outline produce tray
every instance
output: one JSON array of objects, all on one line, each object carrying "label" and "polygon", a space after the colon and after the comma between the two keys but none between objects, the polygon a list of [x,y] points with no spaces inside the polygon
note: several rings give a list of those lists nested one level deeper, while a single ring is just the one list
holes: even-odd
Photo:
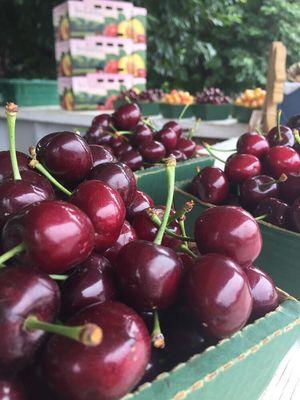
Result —
[{"label": "produce tray", "polygon": [[[158,115],[160,114],[160,103],[155,102],[149,103],[151,102],[137,102],[137,104],[139,107],[143,116],[147,116]],[[116,109],[122,105],[127,103],[126,100],[120,100],[122,99],[114,101],[113,106],[114,104],[114,109]]]},{"label": "produce tray", "polygon": [[31,106],[54,105],[59,105],[59,99],[57,85],[57,80],[42,80],[36,79],[32,80],[14,79],[0,79],[0,105],[5,105],[8,99],[14,102],[20,106]]},{"label": "produce tray", "polygon": [[[178,119],[180,116],[185,106],[186,105],[175,105],[164,103],[160,103],[160,111],[164,118],[171,119]],[[194,115],[193,105],[191,105],[191,106],[187,108],[183,116],[181,117],[184,119],[193,117]]]},{"label": "produce tray", "polygon": [[252,113],[255,110],[253,109],[241,106],[237,106],[235,105],[233,110],[233,114],[236,119],[238,120],[238,122],[244,123],[248,123],[250,120]]},{"label": "produce tray", "polygon": [[201,118],[203,120],[223,120],[228,118],[231,114],[233,109],[233,105],[231,104],[222,104],[218,105],[210,104],[194,104],[193,107],[194,112],[194,116],[197,118]]},{"label": "produce tray", "polygon": [[[161,374],[151,383],[147,383],[139,387],[137,391],[122,398],[122,400],[196,400],[200,399],[211,400],[258,400],[261,395],[268,385],[282,360],[294,345],[296,346],[300,336],[300,302],[281,291],[282,300],[278,308],[235,334],[231,338],[223,340],[215,346],[210,347],[200,354],[195,355],[185,363],[181,363],[170,372]],[[242,392],[242,398],[238,397]]]}]

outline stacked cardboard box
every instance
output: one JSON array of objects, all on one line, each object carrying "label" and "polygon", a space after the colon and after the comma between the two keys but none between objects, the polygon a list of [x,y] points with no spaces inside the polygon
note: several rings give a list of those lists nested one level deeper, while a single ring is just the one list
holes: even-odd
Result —
[{"label": "stacked cardboard box", "polygon": [[59,94],[62,107],[69,110],[74,110],[111,108],[112,101],[116,98],[119,92],[133,87],[142,91],[146,85],[146,25],[147,13],[146,9],[133,6],[130,2],[105,0],[71,0],[57,6],[53,10],[53,19],[55,34],[55,48]]}]

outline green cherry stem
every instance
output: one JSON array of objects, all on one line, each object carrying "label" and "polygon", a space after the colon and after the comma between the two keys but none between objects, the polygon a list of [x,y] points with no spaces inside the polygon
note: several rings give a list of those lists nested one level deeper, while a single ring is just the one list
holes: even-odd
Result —
[{"label": "green cherry stem", "polygon": [[201,118],[198,118],[195,123],[193,127],[190,130],[187,137],[189,138],[187,139],[192,139],[195,134],[196,130],[198,126],[202,121]]},{"label": "green cherry stem", "polygon": [[[185,203],[181,209],[176,211],[174,215],[170,216],[168,223],[168,225],[177,220],[184,220],[185,217],[187,213],[191,212],[194,206],[195,202],[192,200],[190,200]],[[184,233],[183,236],[186,236]]]},{"label": "green cherry stem", "polygon": [[17,105],[13,103],[7,103],[5,109],[7,121],[9,141],[10,155],[12,167],[14,180],[21,180],[21,176],[19,171],[16,151],[15,138],[15,126],[18,109]]},{"label": "green cherry stem", "polygon": [[[184,219],[180,219],[179,221],[179,225],[181,230],[182,236],[186,237],[187,236],[186,234],[185,225],[185,221]],[[184,241],[183,245],[184,243],[184,247],[185,245],[188,249],[189,247],[188,242],[186,241]]]},{"label": "green cherry stem", "polygon": [[213,150],[209,144],[205,142],[201,142],[201,143],[203,146],[212,157],[217,160],[225,164],[225,161],[220,158],[213,153],[212,150]]},{"label": "green cherry stem", "polygon": [[295,139],[298,144],[300,144],[300,139],[299,130],[295,129],[293,131]]},{"label": "green cherry stem", "polygon": [[282,139],[281,131],[281,127],[280,123],[282,111],[280,110],[278,110],[277,115],[277,122],[278,138],[280,142]]},{"label": "green cherry stem", "polygon": [[254,219],[257,221],[264,220],[267,216],[267,214],[265,214],[260,216],[259,216]]},{"label": "green cherry stem", "polygon": [[182,252],[185,253],[192,257],[192,258],[197,259],[198,257],[194,252],[189,249],[189,247],[188,247],[184,244],[182,244],[179,249],[181,253]]},{"label": "green cherry stem", "polygon": [[48,276],[54,280],[61,281],[65,281],[68,277],[68,275],[52,274],[51,274]]},{"label": "green cherry stem", "polygon": [[1,264],[5,263],[8,260],[21,253],[26,250],[25,242],[24,244],[23,242],[9,250],[0,256],[0,262],[1,268],[5,266]]},{"label": "green cherry stem", "polygon": [[45,332],[57,334],[79,342],[87,346],[96,346],[100,344],[102,340],[103,336],[102,329],[95,324],[87,323],[81,326],[68,326],[48,323],[38,320],[34,315],[30,315],[25,319],[24,324],[24,328],[29,331],[36,330],[41,330]]},{"label": "green cherry stem", "polygon": [[213,151],[222,152],[236,152],[236,149],[220,149],[213,147],[212,149]]},{"label": "green cherry stem", "polygon": [[260,188],[262,189],[267,188],[274,184],[279,184],[285,182],[288,178],[288,176],[287,175],[283,173],[283,174],[279,175],[281,176],[277,179],[278,180],[274,179],[271,181],[267,183],[263,183],[259,185],[259,189]]},{"label": "green cherry stem", "polygon": [[157,348],[161,349],[165,347],[165,342],[164,335],[162,334],[160,325],[159,318],[157,310],[155,311],[154,312],[154,317],[153,330],[151,336],[152,342],[154,347]]},{"label": "green cherry stem", "polygon": [[154,121],[152,121],[148,118],[142,118],[142,122],[146,125],[151,129],[154,131],[158,130],[157,129],[157,128],[153,122]]},{"label": "green cherry stem", "polygon": [[183,118],[187,110],[190,106],[192,104],[186,104],[182,110],[178,118],[180,120]]}]

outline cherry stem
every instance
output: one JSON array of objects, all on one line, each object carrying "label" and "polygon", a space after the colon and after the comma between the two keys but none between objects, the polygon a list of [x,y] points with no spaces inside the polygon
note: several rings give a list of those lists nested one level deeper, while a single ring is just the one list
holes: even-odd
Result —
[{"label": "cherry stem", "polygon": [[[177,220],[182,221],[180,220],[184,220],[187,213],[191,212],[194,206],[195,202],[192,200],[190,200],[185,203],[181,209],[176,211],[174,215],[170,216],[168,223],[168,225]],[[183,236],[186,236],[184,233]]]},{"label": "cherry stem", "polygon": [[21,177],[18,165],[16,150],[15,139],[15,126],[18,109],[17,105],[13,103],[7,103],[6,107],[5,108],[6,115],[8,128],[9,144],[9,148],[12,167],[14,180],[21,180]]},{"label": "cherry stem", "polygon": [[[185,237],[187,236],[186,234],[185,225],[185,221],[184,219],[180,219],[179,221],[179,225],[181,230],[182,235]],[[187,240],[186,242],[185,240],[183,244],[188,248],[189,248]]]},{"label": "cherry stem", "polygon": [[257,221],[264,220],[267,216],[267,214],[265,214],[260,216],[259,216],[254,219]]},{"label": "cherry stem", "polygon": [[280,123],[282,111],[280,110],[278,110],[277,115],[277,121],[278,137],[279,141],[283,140],[282,139],[281,131],[281,127]]},{"label": "cherry stem", "polygon": [[154,124],[153,121],[149,120],[151,119],[146,118],[142,118],[142,122],[153,130],[155,131],[157,129]]},{"label": "cherry stem", "polygon": [[295,129],[293,131],[295,139],[298,144],[300,144],[300,139],[299,130]]},{"label": "cherry stem", "polygon": [[115,128],[112,124],[109,125],[110,127],[117,135],[118,136],[129,134],[133,134],[133,132],[129,131],[120,131]]},{"label": "cherry stem", "polygon": [[181,120],[185,114],[187,110],[190,106],[192,104],[186,104],[180,114],[178,119]]},{"label": "cherry stem", "polygon": [[173,202],[174,193],[175,185],[175,179],[176,159],[173,157],[171,157],[166,160],[165,167],[167,178],[167,183],[168,189],[166,205],[165,210],[162,221],[155,238],[154,243],[160,245],[161,243],[166,230]]},{"label": "cherry stem", "polygon": [[25,330],[41,330],[45,332],[57,334],[79,342],[87,346],[96,346],[100,344],[103,337],[103,333],[101,328],[94,324],[89,323],[79,326],[68,326],[48,323],[43,321],[38,320],[34,315],[31,315],[26,318],[24,322],[24,326]]},{"label": "cherry stem", "polygon": [[220,158],[213,153],[212,150],[213,150],[209,144],[205,142],[201,142],[201,143],[210,155],[215,159],[225,164],[225,161]]},{"label": "cherry stem", "polygon": [[36,169],[40,172],[55,186],[65,194],[70,197],[72,194],[72,193],[56,180],[47,170],[38,160],[34,159],[32,159],[29,164],[29,166]]},{"label": "cherry stem", "polygon": [[21,253],[26,250],[26,247],[24,242],[23,242],[9,250],[0,256],[0,262],[1,268],[6,266],[2,265],[4,263],[8,260]]},{"label": "cherry stem", "polygon": [[189,132],[187,137],[188,139],[192,139],[195,134],[196,130],[198,126],[202,121],[201,118],[198,118],[195,123],[193,127],[194,128],[191,128]]},{"label": "cherry stem", "polygon": [[236,149],[219,149],[214,147],[212,150],[214,151],[221,152],[236,152]]},{"label": "cherry stem", "polygon": [[180,251],[187,254],[193,258],[196,259],[199,257],[184,244],[183,243],[180,247]]},{"label": "cherry stem", "polygon": [[260,188],[262,189],[267,188],[274,184],[279,184],[286,181],[288,178],[288,177],[285,173],[281,174],[279,178],[277,180],[273,179],[272,181],[265,183],[260,184],[259,187]]},{"label": "cherry stem", "polygon": [[50,276],[50,278],[54,279],[52,280],[62,281],[66,280],[68,277],[68,275],[52,274],[48,275]]},{"label": "cherry stem", "polygon": [[258,128],[255,129],[258,134],[262,136],[265,136],[263,132],[260,128],[256,127]]},{"label": "cherry stem", "polygon": [[165,341],[163,333],[161,331],[159,316],[157,311],[154,311],[154,317],[153,330],[151,336],[152,342],[154,347],[157,348],[161,349],[165,347]]}]

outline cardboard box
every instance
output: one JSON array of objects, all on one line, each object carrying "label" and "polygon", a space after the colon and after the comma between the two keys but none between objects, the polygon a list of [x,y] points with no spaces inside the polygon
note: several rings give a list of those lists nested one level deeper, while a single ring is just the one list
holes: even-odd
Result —
[{"label": "cardboard box", "polygon": [[134,77],[142,78],[146,78],[147,74],[147,65],[146,67],[147,59],[147,47],[145,43],[134,43],[133,45],[133,49],[131,59],[133,73]]},{"label": "cardboard box", "polygon": [[134,77],[133,79],[133,83],[132,88],[138,92],[139,93],[145,90],[146,90],[146,86],[147,82],[145,78],[140,78]]},{"label": "cardboard box", "polygon": [[144,45],[147,41],[147,10],[146,8],[138,7],[133,7],[133,11],[131,21],[130,19],[131,29],[130,38],[136,43],[144,43]]}]

